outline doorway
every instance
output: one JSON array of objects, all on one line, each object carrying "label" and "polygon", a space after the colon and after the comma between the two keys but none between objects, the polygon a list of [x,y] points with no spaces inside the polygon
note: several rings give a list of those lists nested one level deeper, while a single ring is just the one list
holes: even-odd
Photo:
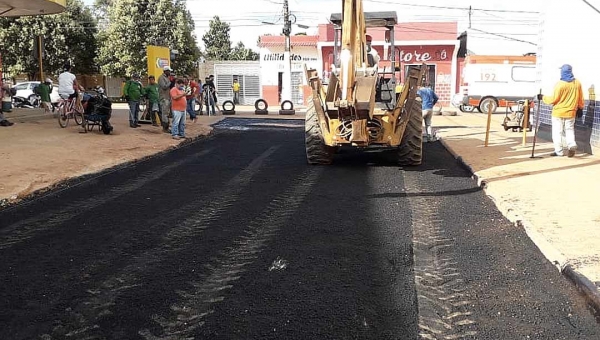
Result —
[{"label": "doorway", "polygon": [[282,92],[283,76],[283,72],[279,72],[278,75],[278,102],[281,103],[282,99]]},{"label": "doorway", "polygon": [[[428,65],[428,70],[426,73],[426,77],[425,81],[429,83],[431,86],[431,88],[435,90],[436,80],[436,65]],[[418,67],[422,65],[420,64],[412,64],[408,65],[404,65],[404,76],[402,80],[403,84],[404,83],[410,67]]]}]

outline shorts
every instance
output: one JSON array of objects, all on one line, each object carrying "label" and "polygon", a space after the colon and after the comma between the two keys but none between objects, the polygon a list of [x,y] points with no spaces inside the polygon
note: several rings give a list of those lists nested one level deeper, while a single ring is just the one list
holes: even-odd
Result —
[{"label": "shorts", "polygon": [[63,99],[70,99],[77,98],[78,94],[76,93],[72,93],[74,94],[59,94],[59,96]]}]

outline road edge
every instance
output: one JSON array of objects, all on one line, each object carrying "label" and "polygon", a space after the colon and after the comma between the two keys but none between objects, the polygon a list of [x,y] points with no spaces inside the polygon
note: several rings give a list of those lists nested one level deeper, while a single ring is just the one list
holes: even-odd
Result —
[{"label": "road edge", "polygon": [[549,243],[547,239],[533,228],[531,223],[526,220],[519,211],[512,206],[508,207],[501,201],[496,200],[493,196],[489,195],[486,189],[487,183],[485,179],[474,171],[471,165],[461,156],[445,141],[443,136],[438,135],[437,138],[441,144],[471,176],[471,177],[494,203],[499,211],[512,223],[519,227],[523,228],[530,239],[538,248],[548,261],[555,265],[561,274],[569,280],[577,289],[581,295],[585,298],[592,309],[593,314],[600,319],[600,291],[592,281],[573,267],[569,262],[568,258],[557,249]]}]

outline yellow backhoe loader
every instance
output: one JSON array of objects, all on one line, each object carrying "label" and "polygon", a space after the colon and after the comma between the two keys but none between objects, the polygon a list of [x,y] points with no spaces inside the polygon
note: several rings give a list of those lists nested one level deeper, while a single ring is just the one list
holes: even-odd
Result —
[{"label": "yellow backhoe loader", "polygon": [[335,25],[334,54],[335,62],[327,87],[321,84],[318,71],[314,69],[306,69],[306,75],[312,90],[312,97],[308,100],[305,125],[305,140],[307,159],[309,164],[331,164],[336,150],[343,146],[350,146],[359,148],[376,147],[387,147],[395,150],[400,165],[420,165],[422,158],[422,122],[421,103],[416,94],[424,79],[427,69],[427,65],[411,67],[405,77],[403,91],[397,96],[395,92],[396,78],[396,53],[391,53],[387,67],[381,67],[367,44],[367,27],[385,27],[385,36],[390,46],[389,51],[395,51],[394,40],[394,28],[397,22],[396,12],[363,12],[362,0],[343,0],[342,12],[331,15],[330,21]]}]

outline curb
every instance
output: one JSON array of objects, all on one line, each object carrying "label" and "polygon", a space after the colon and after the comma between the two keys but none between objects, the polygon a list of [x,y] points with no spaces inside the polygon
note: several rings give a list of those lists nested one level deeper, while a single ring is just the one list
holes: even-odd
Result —
[{"label": "curb", "polygon": [[[512,207],[507,207],[504,203],[496,201],[494,198],[486,194],[494,203],[500,212],[511,222],[517,226],[523,228],[528,236],[546,258],[549,261],[556,266],[560,273],[568,279],[578,290],[584,297],[591,308],[595,317],[600,318],[600,291],[596,285],[585,276],[576,270],[569,262],[568,258],[559,251],[547,241],[545,237],[532,228],[532,224],[527,221]],[[437,138],[444,147],[456,160],[460,165],[471,174],[471,178],[476,181],[477,185],[485,191],[487,184],[486,180],[477,174],[469,164],[459,155],[455,152],[449,144],[445,142],[443,137],[438,134]]]}]

